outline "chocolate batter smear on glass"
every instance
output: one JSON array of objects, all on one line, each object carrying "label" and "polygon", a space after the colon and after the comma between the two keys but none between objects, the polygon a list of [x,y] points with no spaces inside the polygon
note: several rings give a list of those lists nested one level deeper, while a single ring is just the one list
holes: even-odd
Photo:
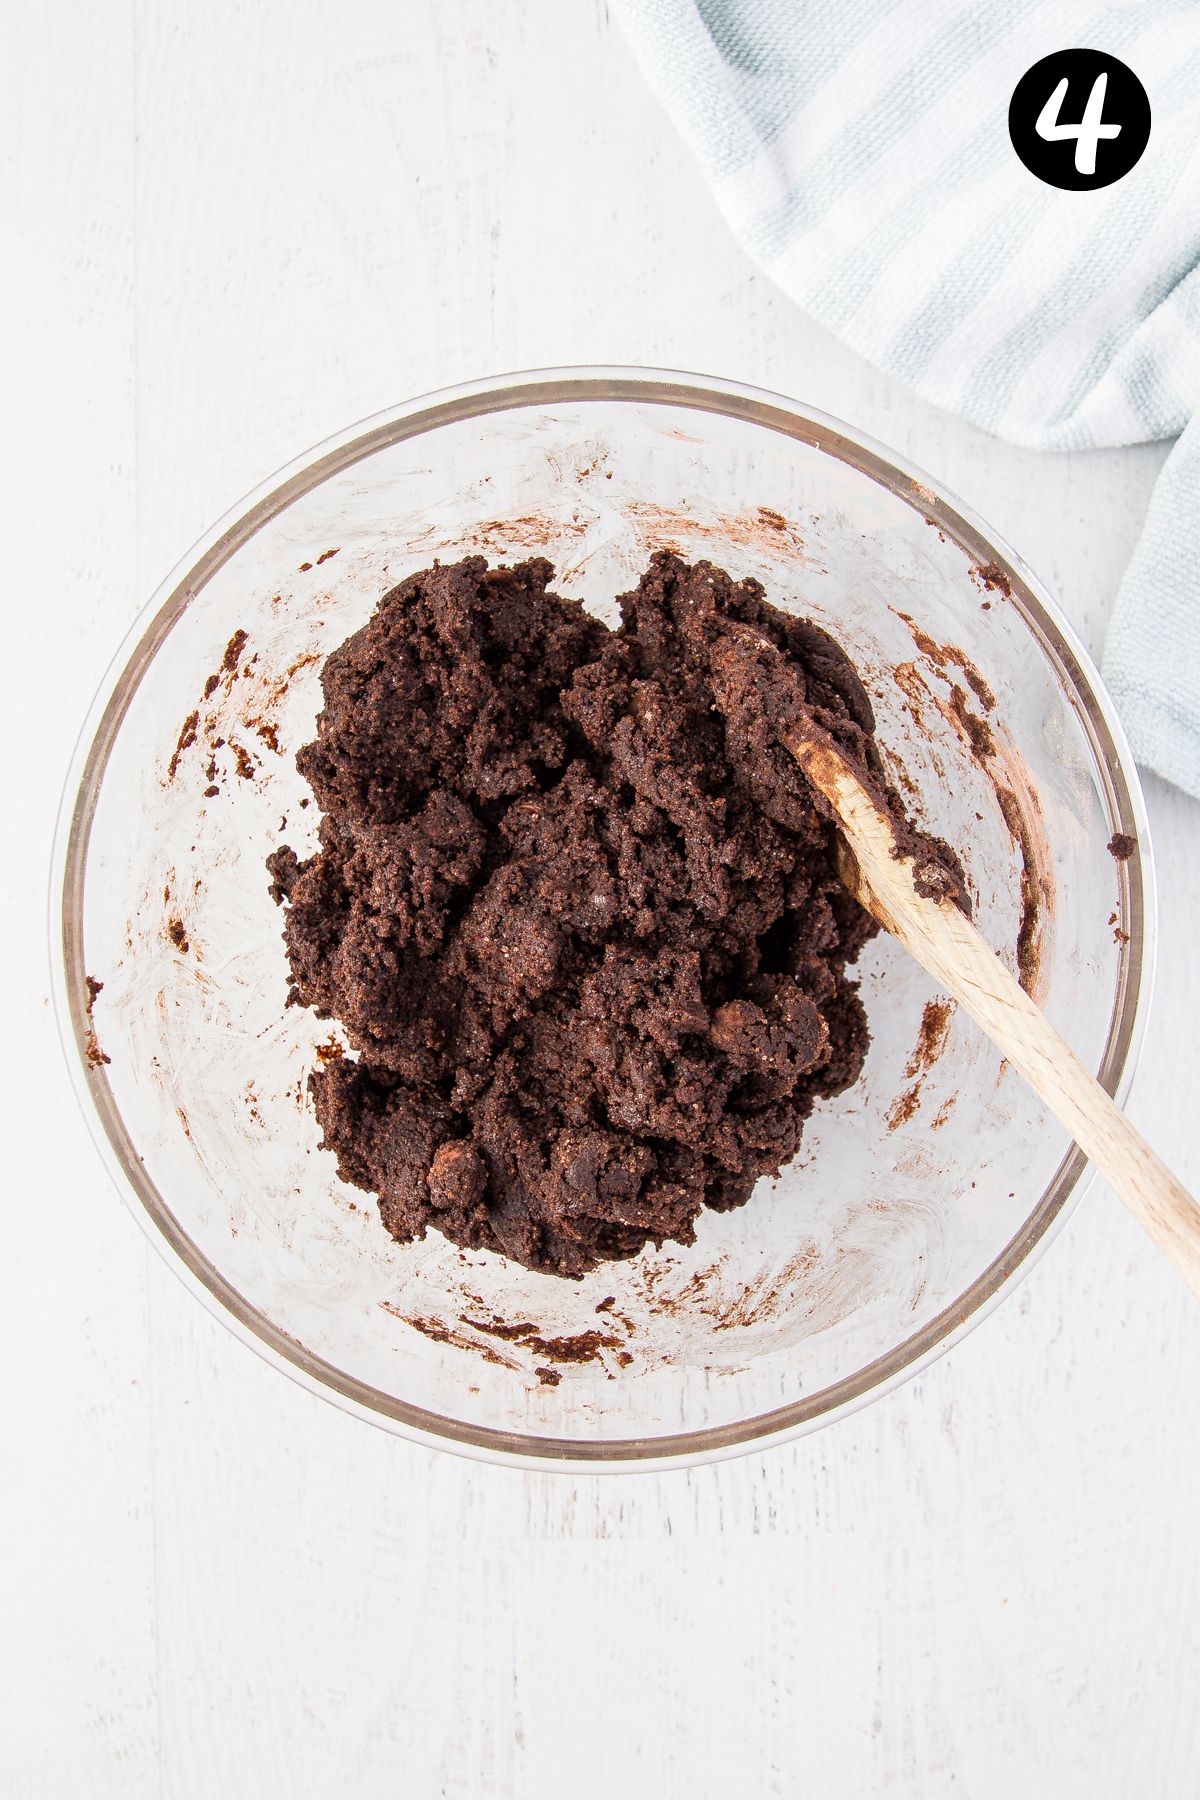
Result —
[{"label": "chocolate batter smear on glass", "polygon": [[289,999],[341,1024],[354,1054],[324,1061],[309,1079],[318,1117],[343,1179],[378,1196],[384,1226],[402,1242],[434,1226],[458,1246],[496,1250],[534,1269],[570,1276],[669,1239],[689,1244],[701,1208],[732,1209],[794,1154],[813,1104],[856,1080],[869,1042],[865,1015],[847,968],[876,928],[835,873],[834,830],[796,764],[765,732],[732,733],[714,702],[712,657],[740,622],[785,652],[809,709],[887,794],[868,696],[845,654],[824,631],[765,602],[760,584],[660,551],[621,608],[617,631],[547,589],[554,570],[542,558],[491,570],[480,556],[413,575],[382,598],[371,620],[326,660],[317,737],[296,759],[323,812],[318,853],[303,863],[285,846],[268,859],[274,897],[288,903],[284,934],[293,978]]}]

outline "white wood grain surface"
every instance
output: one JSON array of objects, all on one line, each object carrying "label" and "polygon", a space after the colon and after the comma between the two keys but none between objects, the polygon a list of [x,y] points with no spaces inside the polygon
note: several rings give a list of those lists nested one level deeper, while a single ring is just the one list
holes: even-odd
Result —
[{"label": "white wood grain surface", "polygon": [[[347,1419],[270,1371],[190,1301],[120,1208],[74,1112],[46,1003],[45,874],[54,809],[78,720],[130,616],[193,537],[250,485],[329,430],[412,392],[484,371],[569,361],[646,361],[728,374],[786,390],[852,419],[921,462],[1011,536],[1096,647],[1162,454],[1154,449],[1049,460],[997,444],[920,404],[806,322],[737,250],[598,0],[350,0],[338,7],[303,0],[42,0],[0,11],[0,165],[8,256],[3,294],[2,587],[7,650],[3,1252],[0,1276],[5,1438],[0,1477],[0,1794],[7,1800],[275,1800],[764,1795],[1175,1800],[1200,1790],[1200,1721],[1191,1695],[1200,1643],[1200,1308],[1100,1187],[1012,1300],[948,1358],[884,1403],[796,1446],[691,1473],[580,1478],[513,1474],[414,1449]],[[1185,1178],[1198,1185],[1195,896],[1200,879],[1200,806],[1150,781],[1163,894],[1161,982],[1132,1116]]]}]

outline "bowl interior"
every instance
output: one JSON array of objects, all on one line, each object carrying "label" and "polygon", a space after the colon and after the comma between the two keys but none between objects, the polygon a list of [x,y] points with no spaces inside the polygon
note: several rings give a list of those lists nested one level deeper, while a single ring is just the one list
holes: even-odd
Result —
[{"label": "bowl interior", "polygon": [[[311,1110],[305,1079],[336,1030],[285,1004],[286,963],[263,860],[281,842],[311,847],[318,819],[292,758],[314,729],[323,656],[366,619],[383,590],[435,558],[549,556],[560,588],[615,621],[614,601],[662,544],[762,579],[772,599],[828,626],[853,656],[874,698],[884,751],[917,816],[961,849],[983,931],[1014,967],[1019,946],[1037,995],[1088,1067],[1115,1078],[1125,1051],[1142,924],[1139,882],[1105,850],[1125,803],[1063,647],[1015,570],[996,565],[959,515],[828,428],[720,393],[583,383],[399,418],[315,466],[212,546],[148,627],[112,698],[84,780],[67,875],[67,979],[94,1104],[140,1198],[195,1272],[259,1337],[384,1418],[497,1446],[620,1456],[722,1442],[825,1413],[890,1378],[979,1306],[1033,1244],[1063,1198],[1066,1138],[977,1032],[889,940],[874,942],[860,963],[873,1040],[863,1080],[812,1118],[798,1158],[741,1211],[703,1217],[693,1248],[666,1247],[568,1284],[429,1238],[403,1247],[385,1235],[370,1198],[339,1183]],[[88,1014],[85,977],[103,984]]]}]

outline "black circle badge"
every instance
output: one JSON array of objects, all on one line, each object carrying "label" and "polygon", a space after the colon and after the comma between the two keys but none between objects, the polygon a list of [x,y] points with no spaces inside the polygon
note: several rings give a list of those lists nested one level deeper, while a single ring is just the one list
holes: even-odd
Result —
[{"label": "black circle badge", "polygon": [[1041,181],[1061,189],[1085,191],[1103,188],[1121,179],[1135,166],[1146,147],[1152,126],[1148,93],[1135,73],[1115,56],[1085,47],[1057,51],[1034,64],[1018,82],[1009,104],[1008,127],[1013,147],[1024,166]]}]

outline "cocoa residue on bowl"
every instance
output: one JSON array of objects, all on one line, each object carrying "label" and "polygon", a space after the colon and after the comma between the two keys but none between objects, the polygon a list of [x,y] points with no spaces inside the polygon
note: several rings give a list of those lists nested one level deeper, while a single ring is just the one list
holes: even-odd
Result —
[{"label": "cocoa residue on bowl", "polygon": [[[543,1328],[528,1320],[509,1322],[494,1314],[489,1320],[463,1313],[456,1324],[422,1314],[407,1313],[390,1302],[381,1302],[383,1309],[433,1341],[473,1353],[485,1361],[521,1373],[528,1366],[514,1356],[504,1354],[492,1340],[510,1344],[553,1365],[605,1364],[607,1351],[618,1367],[627,1368],[633,1360],[620,1338],[609,1332],[593,1329],[570,1335],[547,1335]],[[555,1369],[550,1383],[538,1367],[531,1370],[543,1385],[557,1385],[561,1377]]]},{"label": "cocoa residue on bowl", "polygon": [[199,709],[193,709],[186,717],[180,729],[175,747],[167,767],[167,783],[174,781],[182,754],[196,742],[199,722]]},{"label": "cocoa residue on bowl", "polygon": [[[300,671],[322,660],[315,650],[295,658],[282,673],[259,668],[258,652],[244,656],[251,637],[241,626],[231,636],[219,664],[203,681],[199,703],[185,718],[166,769],[165,786],[174,783],[187,753],[199,743],[203,759],[204,799],[218,798],[223,780],[221,750],[227,750],[233,762],[232,774],[243,781],[254,782],[263,764],[243,739],[252,732],[268,752],[281,757],[286,751],[280,739],[276,709],[289,693],[292,681]],[[326,552],[320,561],[337,552]]]},{"label": "cocoa residue on bowl", "polygon": [[905,1077],[911,1084],[893,1102],[886,1115],[889,1131],[895,1131],[913,1117],[919,1104],[925,1077],[939,1059],[945,1046],[956,1006],[952,999],[938,998],[927,1002],[924,1007],[917,1040],[905,1068]]},{"label": "cocoa residue on bowl", "polygon": [[509,1323],[495,1317],[489,1322],[463,1315],[462,1324],[487,1336],[518,1344],[551,1362],[566,1364],[577,1364],[599,1360],[601,1350],[612,1350],[618,1352],[617,1360],[630,1360],[621,1339],[595,1329],[572,1335],[552,1337],[543,1336],[541,1328],[529,1321]]},{"label": "cocoa residue on bowl", "polygon": [[997,560],[991,560],[986,563],[974,565],[971,572],[985,590],[1000,592],[1005,598],[1012,599],[1012,589],[1010,577]]},{"label": "cocoa residue on bowl", "polygon": [[96,1033],[93,1021],[93,1010],[96,999],[103,989],[104,983],[89,975],[85,979],[88,995],[85,1009],[88,1022],[85,1037],[85,1055],[90,1066],[94,1068],[111,1063],[111,1058],[101,1049]]},{"label": "cocoa residue on bowl", "polygon": [[[936,694],[913,662],[900,663],[892,674],[916,727],[923,729],[921,706],[927,700],[954,729],[973,760],[987,776],[1006,827],[1020,859],[1019,876],[1020,909],[1015,950],[1018,975],[1024,989],[1036,998],[1040,970],[1043,926],[1053,902],[1054,888],[1044,835],[1032,820],[1041,812],[1022,759],[995,722],[987,717],[997,706],[996,694],[976,665],[958,645],[940,643],[900,609],[893,609],[908,629],[915,645],[948,688],[946,695]],[[976,571],[986,584],[1010,594],[1008,579],[997,564]],[[983,712],[971,709],[966,690],[951,671],[960,673]]]},{"label": "cocoa residue on bowl", "polygon": [[798,525],[772,506],[760,505],[742,511],[696,518],[684,509],[634,501],[627,505],[626,511],[641,533],[657,548],[669,549],[681,554],[692,552],[696,544],[720,544],[727,554],[730,547],[744,551],[764,550],[771,556],[778,555],[781,545],[786,546],[795,560],[807,561],[805,539]]},{"label": "cocoa residue on bowl", "polygon": [[991,712],[996,707],[996,695],[973,661],[959,647],[940,643],[922,629],[908,614],[896,608],[897,615],[907,627],[916,646],[939,672],[945,674],[950,667],[959,669],[985,712]]},{"label": "cocoa residue on bowl", "polygon": [[458,1348],[476,1354],[486,1362],[520,1373],[522,1366],[516,1359],[506,1356],[490,1346],[454,1328],[443,1321],[418,1314],[407,1314],[392,1303],[385,1300],[380,1302],[380,1308],[434,1342]]}]

